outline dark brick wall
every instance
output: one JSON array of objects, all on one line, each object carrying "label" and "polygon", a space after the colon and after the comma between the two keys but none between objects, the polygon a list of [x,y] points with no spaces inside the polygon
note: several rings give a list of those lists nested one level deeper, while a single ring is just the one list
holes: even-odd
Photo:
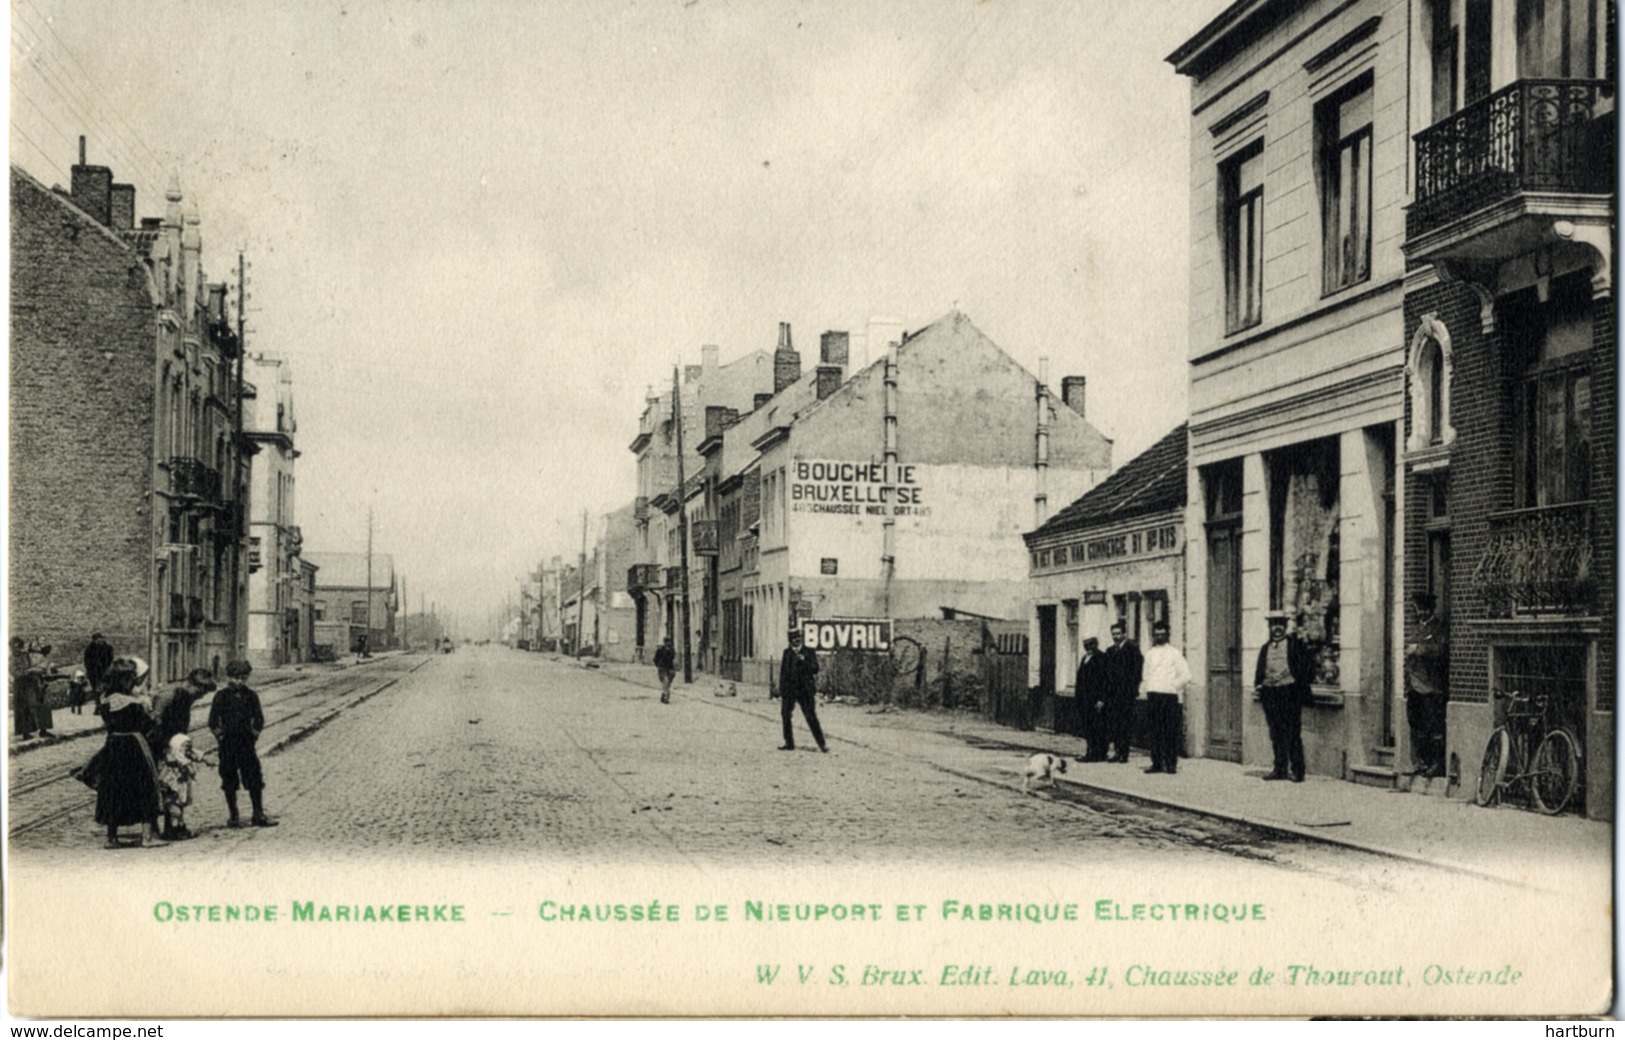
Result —
[{"label": "dark brick wall", "polygon": [[[1405,301],[1405,342],[1410,345],[1424,315],[1432,313],[1448,328],[1452,343],[1451,422],[1457,433],[1447,473],[1418,474],[1408,465],[1405,473],[1404,566],[1405,643],[1414,639],[1416,620],[1409,604],[1427,586],[1430,502],[1435,481],[1446,480],[1450,524],[1449,682],[1451,700],[1482,702],[1488,699],[1488,648],[1475,634],[1470,623],[1485,616],[1482,600],[1473,592],[1472,571],[1483,552],[1488,532],[1487,514],[1510,504],[1511,465],[1501,433],[1509,401],[1500,370],[1498,337],[1486,337],[1482,330],[1478,297],[1465,288],[1440,283],[1410,294]],[[1414,419],[1408,392],[1405,401],[1405,436],[1408,440]]]},{"label": "dark brick wall", "polygon": [[1601,628],[1597,667],[1597,710],[1610,713],[1614,709],[1616,665],[1616,595],[1617,581],[1616,542],[1618,505],[1617,496],[1617,358],[1615,303],[1614,299],[1596,300],[1593,308],[1594,331],[1591,372],[1592,494],[1595,505],[1594,562],[1599,592]]},{"label": "dark brick wall", "polygon": [[[1471,623],[1487,616],[1472,575],[1488,540],[1488,514],[1512,507],[1511,372],[1506,369],[1505,316],[1490,337],[1482,332],[1478,298],[1467,289],[1440,283],[1410,294],[1405,303],[1406,343],[1414,336],[1423,315],[1433,312],[1448,327],[1452,340],[1451,420],[1458,436],[1450,457],[1448,496],[1451,524],[1450,699],[1481,703],[1489,699],[1490,646],[1472,630]],[[1595,309],[1591,375],[1592,483],[1595,508],[1594,553],[1602,631],[1599,643],[1597,686],[1598,710],[1613,710],[1615,673],[1615,585],[1617,372],[1613,300],[1598,300]],[[1429,478],[1406,469],[1405,602],[1426,584]],[[1407,611],[1405,641],[1414,635],[1414,620]],[[1406,396],[1406,435],[1413,417]]]},{"label": "dark brick wall", "polygon": [[117,652],[146,654],[153,542],[151,510],[155,321],[143,269],[128,246],[15,168],[11,180],[10,612],[12,632],[53,643],[55,664],[79,661],[91,631],[103,631]]}]

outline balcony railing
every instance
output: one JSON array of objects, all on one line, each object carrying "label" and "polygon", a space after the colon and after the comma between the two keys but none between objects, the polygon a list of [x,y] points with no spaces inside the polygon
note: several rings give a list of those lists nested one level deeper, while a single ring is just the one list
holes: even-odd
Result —
[{"label": "balcony railing", "polygon": [[1611,118],[1613,107],[1612,86],[1605,81],[1524,79],[1514,83],[1466,107],[1416,135],[1416,197],[1407,214],[1407,238],[1415,238],[1485,206],[1523,192],[1611,193],[1613,172]]},{"label": "balcony railing", "polygon": [[633,564],[628,570],[627,587],[631,591],[661,587],[664,581],[663,568],[658,564]]},{"label": "balcony railing", "polygon": [[1595,608],[1596,586],[1593,562],[1592,508],[1588,502],[1512,511],[1491,515],[1487,546],[1473,574],[1473,585],[1480,590],[1487,614],[1492,618],[1537,613],[1591,613]]},{"label": "balcony railing", "polygon": [[169,461],[170,477],[170,490],[173,495],[192,497],[215,501],[219,499],[221,487],[220,473],[196,459],[187,457],[171,457]]}]

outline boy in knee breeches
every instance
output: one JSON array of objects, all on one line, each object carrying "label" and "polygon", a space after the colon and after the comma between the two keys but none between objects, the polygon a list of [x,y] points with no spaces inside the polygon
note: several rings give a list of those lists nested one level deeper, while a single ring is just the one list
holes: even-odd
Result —
[{"label": "boy in knee breeches", "polygon": [[247,660],[232,660],[226,667],[228,682],[215,696],[209,713],[208,726],[217,741],[219,756],[219,769],[228,809],[228,827],[241,827],[236,794],[240,786],[248,791],[252,806],[251,825],[258,827],[273,827],[278,823],[265,815],[262,802],[263,778],[255,746],[259,733],[264,729],[264,718],[257,693],[243,683],[252,670]]}]

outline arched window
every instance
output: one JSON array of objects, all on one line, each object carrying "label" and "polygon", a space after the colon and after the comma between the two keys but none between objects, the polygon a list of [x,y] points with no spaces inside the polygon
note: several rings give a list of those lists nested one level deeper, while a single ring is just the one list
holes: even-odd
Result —
[{"label": "arched window", "polygon": [[1411,344],[1406,369],[1407,384],[1411,407],[1411,427],[1405,450],[1413,453],[1435,448],[1448,448],[1457,437],[1450,420],[1451,342],[1448,330],[1434,314],[1423,317]]}]

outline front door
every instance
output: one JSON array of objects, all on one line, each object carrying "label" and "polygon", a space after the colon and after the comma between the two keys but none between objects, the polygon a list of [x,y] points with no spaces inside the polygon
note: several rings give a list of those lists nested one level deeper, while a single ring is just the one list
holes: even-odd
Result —
[{"label": "front door", "polygon": [[1056,675],[1056,642],[1057,638],[1056,623],[1056,607],[1052,605],[1043,605],[1038,607],[1039,634],[1040,638],[1039,659],[1039,683],[1041,691],[1046,697],[1052,696],[1057,688]]},{"label": "front door", "polygon": [[1207,631],[1208,757],[1240,762],[1242,758],[1242,689],[1240,634],[1240,527],[1237,522],[1210,524],[1207,530],[1208,564]]}]

